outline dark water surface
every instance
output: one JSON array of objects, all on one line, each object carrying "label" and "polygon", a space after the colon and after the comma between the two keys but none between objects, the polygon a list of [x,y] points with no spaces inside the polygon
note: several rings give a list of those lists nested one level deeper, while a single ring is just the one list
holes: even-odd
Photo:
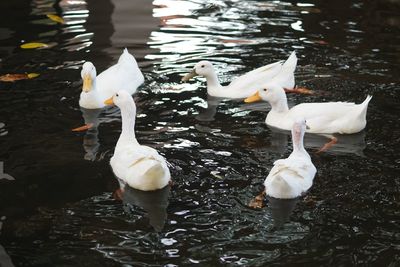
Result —
[{"label": "dark water surface", "polygon": [[[4,163],[5,172],[13,176],[15,180],[0,179],[0,262],[5,264],[8,255],[16,266],[179,266],[192,265],[207,266],[230,265],[261,266],[302,264],[309,266],[398,266],[400,262],[400,155],[400,93],[400,2],[396,0],[364,1],[238,1],[234,0],[186,1],[162,0],[149,1],[107,0],[15,0],[0,2],[0,74],[32,72],[42,73],[37,79],[0,84],[0,161]],[[207,99],[204,80],[200,78],[190,84],[179,84],[180,77],[200,59],[212,60],[223,82],[256,67],[287,57],[294,48],[300,60],[296,75],[297,83],[315,90],[317,94],[311,96],[289,95],[290,104],[312,101],[346,100],[360,102],[369,94],[374,95],[368,111],[366,131],[356,135],[339,137],[339,144],[325,154],[314,154],[328,139],[321,136],[306,135],[306,146],[318,170],[314,184],[307,197],[292,201],[267,200],[267,207],[261,210],[247,208],[248,201],[262,189],[262,183],[275,160],[286,156],[292,151],[289,133],[268,128],[264,123],[268,104],[246,105],[237,101]],[[115,63],[125,45],[135,55],[146,77],[146,82],[135,96],[138,105],[137,136],[140,143],[157,148],[170,161],[174,184],[172,188],[149,195],[129,190],[119,202],[111,195],[118,187],[108,163],[120,131],[119,111],[116,107],[97,114],[84,113],[85,120],[94,120],[98,127],[86,133],[72,133],[69,129],[82,125],[83,119],[78,103],[81,86],[79,69],[84,60],[92,60],[99,71]],[[36,50],[21,50],[19,44],[32,41],[46,42],[51,48]],[[50,13],[62,15],[67,23],[60,26],[44,16]]]}]

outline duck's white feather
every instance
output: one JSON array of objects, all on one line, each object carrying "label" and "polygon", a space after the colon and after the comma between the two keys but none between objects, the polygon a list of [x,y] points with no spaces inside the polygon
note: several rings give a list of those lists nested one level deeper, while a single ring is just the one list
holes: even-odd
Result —
[{"label": "duck's white feather", "polygon": [[283,62],[279,61],[259,68],[251,71],[241,76],[234,79],[229,85],[222,88],[221,90],[215,92],[213,93],[221,96],[228,95],[232,98],[244,98],[249,96],[254,93],[259,89],[267,82],[272,79],[281,71]]},{"label": "duck's white feather", "polygon": [[295,52],[293,51],[289,57],[284,63],[279,73],[273,78],[272,82],[279,84],[282,88],[287,89],[293,89],[295,86],[295,79],[294,74],[297,64],[297,58]]},{"label": "duck's white feather", "polygon": [[[274,166],[271,170],[264,183],[266,194],[272,197],[285,199],[296,198],[308,190],[312,186],[314,177],[316,173],[316,169],[312,162],[310,157],[303,146],[303,138],[305,127],[305,121],[300,122],[303,124],[302,129],[293,129],[292,132],[293,144],[294,150],[288,158],[275,161]],[[297,138],[294,132],[295,130],[298,132]]]},{"label": "duck's white feather", "polygon": [[89,92],[81,92],[79,104],[80,106],[88,109],[103,108],[104,106],[104,101],[109,98],[118,91],[122,90],[127,92],[131,95],[135,93],[137,89],[144,81],[144,77],[140,70],[134,57],[130,54],[126,48],[125,48],[117,63],[100,73],[93,82],[93,89]]},{"label": "duck's white feather", "polygon": [[163,188],[170,182],[170,172],[165,159],[154,149],[150,147],[141,145],[136,141],[134,126],[135,128],[136,107],[131,95],[125,91],[119,91],[113,98],[114,103],[121,109],[122,123],[122,131],[114,151],[114,154],[110,161],[111,166],[115,175],[123,181],[133,188],[145,191],[151,191]]},{"label": "duck's white feather", "polygon": [[168,167],[164,158],[154,149],[146,146],[142,146],[137,144],[118,144],[114,154],[110,161],[113,170],[116,176],[125,181],[130,186],[133,188],[145,191],[150,191],[160,189],[167,185],[170,179],[170,173]]},{"label": "duck's white feather", "polygon": [[[202,61],[196,64],[194,69],[197,74],[206,77],[207,81],[207,91],[209,95],[216,97],[239,99],[248,97],[253,94],[258,90],[262,88],[269,82],[276,79],[274,77],[279,77],[276,82],[282,82],[282,86],[288,86],[288,90],[294,88],[294,73],[297,63],[297,58],[295,52],[292,52],[289,58],[285,62],[280,61],[264,66],[260,67],[234,79],[228,86],[221,86],[211,63],[207,61]],[[208,68],[204,68],[205,65]],[[291,83],[293,87],[290,87]]]},{"label": "duck's white feather", "polygon": [[331,134],[333,133],[350,134],[359,132],[365,128],[366,124],[366,114],[369,103],[372,97],[368,95],[362,104],[358,104],[347,102],[304,103],[297,105],[289,109],[287,103],[286,95],[283,89],[278,85],[274,84],[268,86],[268,92],[259,91],[260,96],[265,100],[269,102],[271,106],[271,110],[266,117],[266,124],[281,129],[290,130],[296,118],[300,116],[306,119],[308,128],[305,132]]}]

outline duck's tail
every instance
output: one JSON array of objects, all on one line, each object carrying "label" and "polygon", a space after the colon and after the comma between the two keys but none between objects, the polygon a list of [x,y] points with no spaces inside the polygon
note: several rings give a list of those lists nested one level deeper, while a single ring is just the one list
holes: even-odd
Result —
[{"label": "duck's tail", "polygon": [[134,62],[137,66],[137,63],[133,55],[129,53],[128,49],[126,48],[125,47],[120,57],[119,58],[118,63],[121,64],[121,63],[123,64],[129,62],[127,63],[131,63]]},{"label": "duck's tail", "polygon": [[295,51],[293,51],[289,57],[284,63],[282,66],[281,71],[274,77],[274,81],[275,83],[280,85],[282,88],[291,89],[295,86],[295,83],[294,72],[296,68],[297,64],[297,59]]},{"label": "duck's tail", "polygon": [[366,115],[368,106],[369,103],[372,98],[371,94],[370,96],[369,94],[364,101],[360,104],[358,106],[360,107],[360,111],[359,116],[360,118],[365,120],[366,119]]},{"label": "duck's tail", "polygon": [[297,65],[297,58],[296,53],[297,52],[293,51],[285,62],[282,67],[282,71],[289,73],[294,73],[295,70]]},{"label": "duck's tail", "polygon": [[164,170],[160,162],[155,160],[152,160],[149,167],[143,172],[143,177],[147,178],[148,179],[154,180],[162,178],[164,174]]},{"label": "duck's tail", "polygon": [[271,184],[266,188],[267,192],[267,195],[269,195],[276,198],[282,198],[284,199],[296,197],[292,189],[289,184],[285,179],[285,178],[278,174],[278,175],[274,177],[273,181],[271,181]]}]

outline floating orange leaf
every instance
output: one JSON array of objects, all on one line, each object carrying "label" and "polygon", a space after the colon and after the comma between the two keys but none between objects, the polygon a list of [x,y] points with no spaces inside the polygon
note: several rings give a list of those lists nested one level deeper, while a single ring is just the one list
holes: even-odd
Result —
[{"label": "floating orange leaf", "polygon": [[48,47],[48,45],[44,43],[34,42],[30,43],[25,43],[20,46],[21,48],[26,49],[32,49],[39,48]]},{"label": "floating orange leaf", "polygon": [[30,73],[28,74],[27,75],[29,79],[35,78],[41,75],[38,73]]},{"label": "floating orange leaf", "polygon": [[57,15],[51,14],[47,14],[46,16],[53,21],[57,22],[58,23],[63,24],[65,23],[64,19]]},{"label": "floating orange leaf", "polygon": [[84,125],[83,126],[72,129],[73,132],[82,132],[88,130],[93,127],[94,124],[93,123],[89,123]]},{"label": "floating orange leaf", "polygon": [[20,80],[31,79],[39,76],[41,74],[35,73],[30,73],[28,74],[7,74],[0,76],[0,81],[5,82],[12,82]]}]

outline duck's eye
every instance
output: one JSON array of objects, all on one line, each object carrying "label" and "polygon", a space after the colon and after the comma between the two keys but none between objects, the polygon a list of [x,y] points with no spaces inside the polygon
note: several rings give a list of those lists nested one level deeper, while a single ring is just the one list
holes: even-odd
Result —
[{"label": "duck's eye", "polygon": [[116,97],[119,97],[119,94],[117,92]]},{"label": "duck's eye", "polygon": [[204,68],[205,66],[206,65],[201,65],[201,68]]},{"label": "duck's eye", "polygon": [[263,91],[266,92],[267,90],[268,89],[264,88]]}]

